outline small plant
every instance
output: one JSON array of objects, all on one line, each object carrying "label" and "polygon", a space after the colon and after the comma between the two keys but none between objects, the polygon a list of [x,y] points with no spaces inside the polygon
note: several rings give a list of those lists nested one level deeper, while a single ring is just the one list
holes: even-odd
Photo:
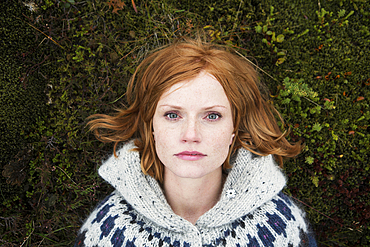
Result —
[{"label": "small plant", "polygon": [[88,53],[89,57],[96,56],[94,55],[96,54],[92,53],[91,48],[87,48],[80,45],[74,45],[75,48],[76,46],[75,54],[76,55],[71,58],[74,60],[76,60],[76,62],[80,62],[84,60],[84,55],[86,50]]},{"label": "small plant", "polygon": [[[272,24],[275,19],[273,16],[275,15],[274,12],[274,7],[270,5],[270,15],[268,15],[266,21],[264,22],[258,22],[256,28],[255,26],[255,31],[260,34],[262,34],[265,36],[262,40],[263,43],[267,45],[268,48],[270,48],[271,52],[276,54],[279,57],[275,63],[277,66],[283,63],[286,59],[287,52],[283,50],[279,50],[277,46],[276,47],[276,43],[281,43],[283,42],[285,38],[284,34],[278,34],[274,31],[268,29],[273,28]],[[284,31],[291,34],[295,32],[290,30],[289,29],[289,28]]]},{"label": "small plant", "polygon": [[51,0],[45,0],[45,4],[40,7],[44,10],[45,10],[50,7],[54,5],[54,2]]},{"label": "small plant", "polygon": [[307,98],[311,99],[315,101],[318,101],[317,95],[318,96],[317,92],[314,92],[306,83],[305,84],[303,79],[295,80],[297,79],[291,79],[287,77],[283,80],[283,83],[284,87],[279,93],[279,97],[283,98],[282,104],[286,104],[290,103],[291,99],[295,100],[296,101],[300,101],[302,97],[303,98]]}]

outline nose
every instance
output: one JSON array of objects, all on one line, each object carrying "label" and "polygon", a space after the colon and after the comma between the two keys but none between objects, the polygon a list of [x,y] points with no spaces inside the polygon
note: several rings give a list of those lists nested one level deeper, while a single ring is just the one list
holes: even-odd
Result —
[{"label": "nose", "polygon": [[201,134],[199,128],[199,123],[194,119],[188,119],[184,124],[182,134],[182,142],[200,142],[201,140]]}]

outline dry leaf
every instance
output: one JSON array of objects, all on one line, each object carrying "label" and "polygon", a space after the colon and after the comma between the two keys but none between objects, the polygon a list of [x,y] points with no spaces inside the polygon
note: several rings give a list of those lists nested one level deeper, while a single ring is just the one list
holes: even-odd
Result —
[{"label": "dry leaf", "polygon": [[111,6],[113,8],[112,13],[114,13],[118,14],[118,10],[122,10],[124,8],[125,4],[123,1],[119,0],[109,0],[107,3],[110,9]]}]

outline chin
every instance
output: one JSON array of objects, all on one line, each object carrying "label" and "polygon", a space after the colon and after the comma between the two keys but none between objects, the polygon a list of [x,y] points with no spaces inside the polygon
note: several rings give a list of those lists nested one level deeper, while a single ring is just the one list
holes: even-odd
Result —
[{"label": "chin", "polygon": [[206,170],[202,169],[198,166],[194,167],[195,166],[186,166],[181,169],[168,169],[168,172],[166,172],[169,176],[173,176],[178,178],[189,179],[199,179],[207,177],[211,177],[212,175],[216,175],[219,170],[221,174],[222,172],[222,167],[212,170]]}]

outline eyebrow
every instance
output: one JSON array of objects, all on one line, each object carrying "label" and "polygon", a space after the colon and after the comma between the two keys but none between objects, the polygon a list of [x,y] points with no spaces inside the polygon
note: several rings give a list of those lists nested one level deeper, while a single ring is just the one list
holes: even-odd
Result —
[{"label": "eyebrow", "polygon": [[[225,108],[226,110],[226,107],[222,105],[214,105],[210,106],[202,108],[204,110],[209,110],[215,108]],[[170,105],[164,104],[163,105],[159,105],[159,107],[168,107],[176,109],[184,109],[180,106],[174,105]]]}]

